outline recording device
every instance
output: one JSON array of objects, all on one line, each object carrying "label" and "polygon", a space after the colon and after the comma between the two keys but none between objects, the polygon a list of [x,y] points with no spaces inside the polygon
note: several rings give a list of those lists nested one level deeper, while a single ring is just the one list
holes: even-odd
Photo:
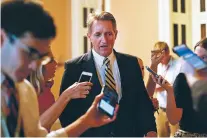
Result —
[{"label": "recording device", "polygon": [[78,82],[90,82],[92,77],[92,73],[83,71],[81,74]]},{"label": "recording device", "polygon": [[157,78],[159,78],[159,75],[152,70],[152,69],[147,66],[145,66],[148,71]]},{"label": "recording device", "polygon": [[207,68],[207,63],[204,61],[199,57],[191,50],[184,44],[178,46],[176,46],[173,48],[173,52],[177,54],[179,56],[184,58],[184,60],[185,60],[197,70],[201,70],[205,68]]},{"label": "recording device", "polygon": [[102,91],[104,94],[103,98],[100,101],[98,105],[98,107],[99,111],[105,114],[111,118],[113,118],[116,105],[118,102],[118,96],[117,92],[111,89],[107,86],[105,85],[102,89]]}]

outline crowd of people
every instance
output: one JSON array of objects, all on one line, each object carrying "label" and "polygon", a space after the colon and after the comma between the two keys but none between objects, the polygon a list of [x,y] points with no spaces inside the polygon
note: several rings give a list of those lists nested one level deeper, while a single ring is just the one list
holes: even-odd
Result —
[{"label": "crowd of people", "polygon": [[[65,62],[65,69],[60,88],[60,95],[56,101],[50,89],[54,83],[54,78],[57,67],[57,62],[53,55],[50,44],[56,36],[56,26],[51,15],[45,10],[41,4],[31,0],[10,0],[1,2],[1,107],[1,136],[6,137],[106,137],[176,137],[207,137],[207,68],[200,70],[196,70],[182,59],[175,59],[170,53],[170,49],[167,43],[162,41],[157,42],[152,49],[151,54],[151,62],[149,67],[159,75],[159,77],[150,74],[145,87],[144,79],[144,64],[141,58],[131,55],[119,52],[114,49],[114,44],[117,38],[118,30],[115,17],[110,12],[94,12],[89,15],[87,24],[88,26],[87,36],[93,46],[90,51],[78,57]],[[117,92],[118,96],[118,100],[116,104],[113,117],[109,117],[98,109],[99,103],[105,95],[101,90],[103,86],[108,86]],[[203,61],[207,63],[207,37],[195,44],[194,51]],[[80,74],[84,71],[94,74],[89,82],[79,82]],[[57,119],[60,119],[62,128],[51,131],[51,128]]]}]

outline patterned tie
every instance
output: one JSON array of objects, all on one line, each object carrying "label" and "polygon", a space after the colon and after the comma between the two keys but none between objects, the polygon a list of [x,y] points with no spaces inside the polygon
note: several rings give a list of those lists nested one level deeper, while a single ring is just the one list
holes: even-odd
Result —
[{"label": "patterned tie", "polygon": [[[6,126],[8,130],[10,137],[12,137],[16,136],[15,132],[17,127],[18,121],[18,113],[19,109],[18,108],[18,104],[16,96],[16,92],[14,84],[11,80],[7,79],[3,82],[2,87],[2,98],[3,98],[1,102],[5,101],[4,102],[4,104],[2,104],[2,111],[4,115],[6,118]],[[19,136],[24,136],[24,134],[22,126],[21,125]]]},{"label": "patterned tie", "polygon": [[116,85],[115,80],[113,76],[113,73],[110,66],[110,60],[107,58],[105,58],[103,62],[104,65],[106,65],[105,72],[105,85],[112,89],[112,90],[116,91]]}]

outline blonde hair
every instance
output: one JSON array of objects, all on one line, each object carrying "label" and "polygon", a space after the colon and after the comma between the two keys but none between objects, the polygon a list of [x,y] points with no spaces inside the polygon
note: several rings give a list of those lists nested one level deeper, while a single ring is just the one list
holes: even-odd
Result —
[{"label": "blonde hair", "polygon": [[31,72],[29,80],[33,86],[34,86],[36,90],[38,95],[41,93],[43,86],[41,85],[44,85],[44,80],[45,82],[44,78],[42,70],[43,72],[43,65],[42,65],[35,71],[33,71]]},{"label": "blonde hair", "polygon": [[162,50],[160,51],[165,50],[166,52],[169,51],[169,47],[167,43],[162,41],[157,41],[159,42],[155,43],[154,48],[154,50]]}]

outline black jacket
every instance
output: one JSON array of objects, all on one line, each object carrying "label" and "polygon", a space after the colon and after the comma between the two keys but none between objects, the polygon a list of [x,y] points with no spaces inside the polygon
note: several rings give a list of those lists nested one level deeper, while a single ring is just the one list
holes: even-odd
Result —
[{"label": "black jacket", "polygon": [[[117,118],[114,122],[104,126],[98,128],[94,128],[90,129],[80,136],[95,137],[105,137],[109,136],[124,137],[131,137],[129,136],[137,137],[141,137],[145,134],[150,131],[156,131],[156,127],[152,103],[148,95],[142,78],[142,74],[136,57],[130,55],[119,53],[114,51],[117,61],[119,69],[121,80],[122,94],[122,98],[120,101],[120,105],[118,113]],[[67,88],[75,82],[77,82],[79,78],[82,71],[92,72],[93,76],[91,81],[93,84],[92,88],[89,94],[86,99],[75,99],[70,101],[63,112],[60,117],[60,121],[63,127],[64,127],[73,122],[86,112],[91,105],[96,95],[98,95],[101,91],[101,86],[98,77],[92,53],[91,51],[79,57],[69,61],[65,65],[65,71],[62,80],[60,91],[61,93]]]}]

